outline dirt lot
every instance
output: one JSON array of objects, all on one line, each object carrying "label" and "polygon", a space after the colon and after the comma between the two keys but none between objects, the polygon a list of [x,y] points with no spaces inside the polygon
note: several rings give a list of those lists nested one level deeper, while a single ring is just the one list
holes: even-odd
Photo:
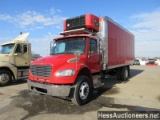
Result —
[{"label": "dirt lot", "polygon": [[83,106],[76,106],[69,101],[61,99],[43,95],[39,95],[35,93],[31,92],[27,90],[27,84],[25,80],[17,81],[12,85],[4,87],[0,87],[0,119],[3,120],[42,120],[46,119],[47,120],[59,119],[68,120],[97,120],[97,111],[160,111],[160,66],[131,66],[131,78],[127,81],[123,82],[117,81],[115,77],[105,78],[103,81],[106,85],[97,91],[94,91],[94,95],[91,101],[87,104]]}]

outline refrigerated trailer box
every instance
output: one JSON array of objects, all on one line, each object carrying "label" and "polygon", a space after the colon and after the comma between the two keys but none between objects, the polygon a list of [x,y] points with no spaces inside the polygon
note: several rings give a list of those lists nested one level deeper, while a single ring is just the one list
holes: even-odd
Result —
[{"label": "refrigerated trailer box", "polygon": [[105,58],[106,65],[104,66],[108,68],[105,69],[108,69],[116,67],[123,66],[127,64],[131,64],[133,62],[134,56],[134,35],[124,28],[115,22],[111,19],[107,17],[100,19],[100,24],[102,24],[103,25],[99,25],[102,27],[100,33],[103,33],[104,31],[104,35],[102,35],[102,39],[104,43],[104,51],[106,51],[105,55],[106,59]]},{"label": "refrigerated trailer box", "polygon": [[108,17],[98,17],[94,15],[90,14],[86,14],[80,16],[68,19],[64,21],[64,31],[59,34],[63,35],[57,38],[56,38],[51,42],[50,47],[50,56],[44,57],[34,61],[31,64],[29,73],[28,86],[30,90],[36,92],[53,96],[61,97],[69,99],[76,105],[82,105],[88,102],[92,94],[93,89],[96,89],[104,85],[101,80],[103,79],[106,74],[116,75],[118,80],[127,80],[130,75],[130,65],[133,64],[134,56],[134,35],[114,21]]}]

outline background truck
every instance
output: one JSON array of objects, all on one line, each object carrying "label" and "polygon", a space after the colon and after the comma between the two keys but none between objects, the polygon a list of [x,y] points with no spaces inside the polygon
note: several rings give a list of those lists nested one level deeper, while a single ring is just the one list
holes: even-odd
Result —
[{"label": "background truck", "polygon": [[30,90],[43,94],[54,96],[69,98],[73,103],[77,105],[81,105],[87,103],[90,98],[92,94],[92,90],[100,87],[104,85],[101,81],[105,74],[117,75],[118,80],[127,80],[130,74],[130,69],[129,65],[133,64],[134,58],[134,35],[124,28],[112,20],[108,17],[103,17],[99,18],[91,14],[86,14],[84,15],[68,19],[64,21],[64,31],[59,34],[63,35],[54,39],[50,46],[50,56],[44,57],[34,61],[31,64],[29,72],[28,86]]},{"label": "background truck", "polygon": [[28,76],[28,72],[30,64],[31,58],[31,44],[28,42],[26,40],[29,34],[30,33],[26,33],[24,34],[20,33],[20,35],[10,42],[5,43],[1,44],[0,49],[0,86],[4,86],[12,82],[12,80],[18,80],[16,79],[26,78]]}]

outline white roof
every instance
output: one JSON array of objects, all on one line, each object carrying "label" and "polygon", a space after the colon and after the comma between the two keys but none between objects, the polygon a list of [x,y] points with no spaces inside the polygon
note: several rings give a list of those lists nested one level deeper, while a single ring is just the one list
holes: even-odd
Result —
[{"label": "white roof", "polygon": [[25,42],[27,40],[29,33],[23,33],[25,34],[21,34],[14,39],[13,38],[12,42],[21,41]]},{"label": "white roof", "polygon": [[25,40],[27,40],[29,33],[24,33],[26,34],[21,34],[14,39],[10,42],[3,43],[0,45],[13,44],[17,42],[28,42]]}]

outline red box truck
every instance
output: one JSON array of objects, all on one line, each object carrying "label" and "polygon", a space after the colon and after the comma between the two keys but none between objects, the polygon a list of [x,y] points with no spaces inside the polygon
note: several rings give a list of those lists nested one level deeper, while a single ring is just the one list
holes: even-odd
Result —
[{"label": "red box truck", "polygon": [[100,81],[104,78],[105,74],[109,74],[116,75],[118,80],[128,80],[130,73],[130,65],[133,64],[134,56],[134,35],[108,17],[97,17],[91,14],[86,14],[77,17],[71,18],[64,21],[64,31],[59,34],[63,35],[57,38],[56,38],[51,42],[50,47],[50,55],[36,60],[31,63],[30,66],[28,84],[29,90],[43,94],[60,97],[64,97],[70,99],[74,104],[78,105],[82,105],[88,102],[92,93],[92,90],[100,87],[104,84]]}]

